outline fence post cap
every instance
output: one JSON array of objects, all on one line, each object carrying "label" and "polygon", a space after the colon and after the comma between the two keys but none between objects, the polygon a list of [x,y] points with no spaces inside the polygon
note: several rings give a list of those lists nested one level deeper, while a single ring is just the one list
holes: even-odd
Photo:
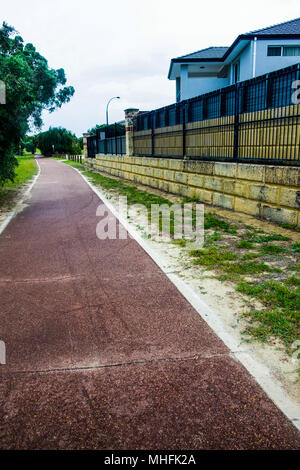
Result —
[{"label": "fence post cap", "polygon": [[125,114],[125,118],[129,118],[134,116],[139,113],[139,109],[135,108],[129,108],[124,110]]},{"label": "fence post cap", "polygon": [[128,108],[124,110],[125,113],[128,112],[126,113],[131,112],[139,112],[139,109],[137,108]]}]

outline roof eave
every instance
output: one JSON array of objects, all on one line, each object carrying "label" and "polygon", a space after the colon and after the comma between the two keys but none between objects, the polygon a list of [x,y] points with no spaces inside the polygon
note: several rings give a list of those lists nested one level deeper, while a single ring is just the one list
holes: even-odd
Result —
[{"label": "roof eave", "polygon": [[252,33],[250,34],[245,34],[239,35],[229,48],[225,53],[222,59],[223,61],[229,56],[236,46],[241,40],[253,40],[256,36],[257,40],[270,39],[300,39],[300,34],[258,34]]},{"label": "roof eave", "polygon": [[188,58],[190,59],[185,58],[179,59],[181,58],[175,58],[177,59],[172,59],[173,63],[181,63],[200,62],[222,62],[223,60],[223,58]]},{"label": "roof eave", "polygon": [[171,77],[173,66],[174,63],[180,63],[184,64],[189,63],[208,63],[206,62],[213,63],[221,63],[223,62],[223,58],[219,59],[221,58],[213,59],[215,58],[207,58],[187,59],[173,58],[175,59],[171,59],[168,75],[168,79],[171,80],[175,79]]},{"label": "roof eave", "polygon": [[168,79],[171,80],[170,76],[171,76],[173,61],[173,59],[171,59],[169,70],[168,75]]}]

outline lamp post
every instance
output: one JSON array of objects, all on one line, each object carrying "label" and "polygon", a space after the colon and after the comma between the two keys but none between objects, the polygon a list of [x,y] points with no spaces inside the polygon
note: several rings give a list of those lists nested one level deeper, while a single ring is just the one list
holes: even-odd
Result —
[{"label": "lamp post", "polygon": [[114,99],[120,99],[120,97],[118,96],[116,97],[112,97],[108,102],[106,108],[106,125],[108,126],[109,123],[108,118],[108,109],[110,102]]}]

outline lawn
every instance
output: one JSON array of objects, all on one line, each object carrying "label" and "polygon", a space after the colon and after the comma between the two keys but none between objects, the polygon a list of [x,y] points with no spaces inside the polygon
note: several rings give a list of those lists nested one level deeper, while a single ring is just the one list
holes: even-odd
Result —
[{"label": "lawn", "polygon": [[38,171],[36,162],[33,155],[26,155],[28,156],[18,157],[17,156],[18,164],[15,171],[16,175],[14,182],[8,181],[3,185],[5,186],[0,186],[0,210],[10,210],[16,202],[17,196],[22,186],[33,178],[33,177]]}]

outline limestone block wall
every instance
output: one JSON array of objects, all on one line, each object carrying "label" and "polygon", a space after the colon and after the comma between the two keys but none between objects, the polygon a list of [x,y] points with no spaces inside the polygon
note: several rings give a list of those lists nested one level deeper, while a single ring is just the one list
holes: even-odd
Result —
[{"label": "limestone block wall", "polygon": [[229,163],[206,161],[184,160],[168,158],[133,157],[123,157],[104,155],[97,155],[95,159],[87,159],[86,165],[94,170],[142,184],[168,192],[197,199],[202,202],[241,212],[263,218],[279,223],[286,223],[300,226],[300,167],[261,165],[241,163]]}]

